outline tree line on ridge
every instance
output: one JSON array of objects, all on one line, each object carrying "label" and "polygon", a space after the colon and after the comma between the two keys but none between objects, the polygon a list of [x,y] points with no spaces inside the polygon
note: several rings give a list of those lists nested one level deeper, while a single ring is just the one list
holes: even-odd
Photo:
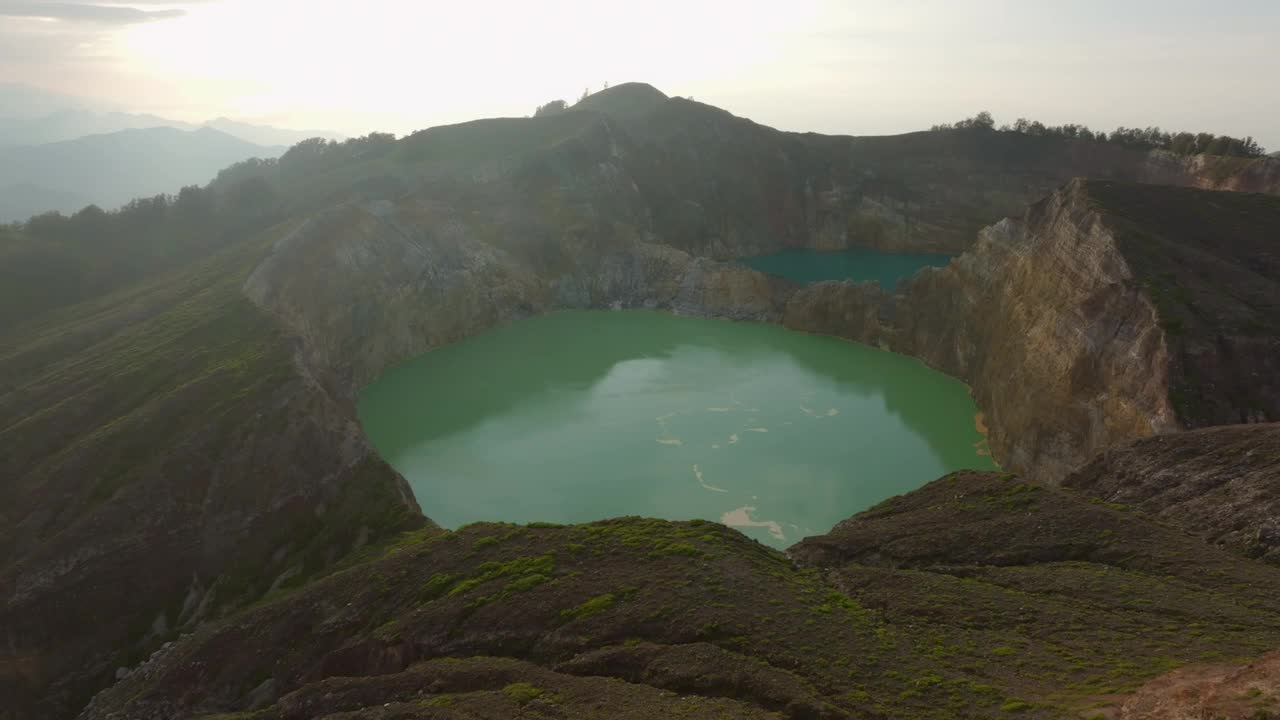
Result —
[{"label": "tree line on ridge", "polygon": [[1049,126],[1037,121],[1020,118],[1013,123],[996,127],[995,120],[989,112],[983,110],[972,117],[955,122],[935,125],[929,129],[933,132],[961,130],[1015,133],[1039,137],[1056,137],[1110,143],[1133,149],[1148,150],[1163,150],[1180,155],[1204,154],[1253,158],[1265,156],[1267,151],[1251,137],[1240,138],[1204,132],[1169,132],[1158,127],[1132,128],[1121,126],[1110,133],[1092,130],[1085,125],[1073,124]]}]

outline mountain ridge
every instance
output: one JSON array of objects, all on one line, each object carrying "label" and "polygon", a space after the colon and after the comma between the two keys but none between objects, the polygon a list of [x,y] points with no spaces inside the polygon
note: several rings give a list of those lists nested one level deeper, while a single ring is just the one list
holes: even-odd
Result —
[{"label": "mountain ridge", "polygon": [[291,145],[312,137],[339,140],[346,139],[342,134],[331,131],[283,128],[234,120],[224,115],[202,123],[178,121],[147,113],[96,112],[79,108],[64,108],[47,114],[35,117],[0,116],[0,149],[15,146],[31,146],[78,139],[86,136],[112,133],[124,130],[166,127],[189,131],[204,127],[211,127],[257,145]]}]

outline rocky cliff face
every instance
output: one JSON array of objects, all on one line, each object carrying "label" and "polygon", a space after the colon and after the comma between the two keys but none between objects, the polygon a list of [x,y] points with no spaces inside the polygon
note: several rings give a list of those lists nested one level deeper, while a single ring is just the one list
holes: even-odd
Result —
[{"label": "rocky cliff face", "polygon": [[1008,220],[984,230],[972,251],[945,269],[920,273],[904,291],[896,312],[898,328],[891,345],[969,383],[986,419],[993,454],[1006,468],[1053,481],[1104,447],[1136,438],[1179,428],[1169,397],[1169,357],[1156,308],[1145,294],[1083,183],[1075,183],[1034,207],[1022,221]]},{"label": "rocky cliff face", "polygon": [[547,307],[546,284],[497,249],[471,239],[464,225],[446,220],[429,239],[425,228],[408,228],[397,223],[389,204],[367,208],[344,205],[316,215],[274,245],[269,256],[251,273],[243,288],[248,297],[271,312],[299,341],[301,363],[354,408],[355,393],[390,365],[496,324]]},{"label": "rocky cliff face", "polygon": [[[793,285],[737,265],[693,257],[671,247],[644,241],[628,228],[612,229],[591,238],[564,237],[560,255],[549,261],[529,257],[521,248],[525,238],[509,226],[439,207],[430,218],[419,214],[414,200],[345,206],[322,213],[280,240],[245,282],[244,293],[274,317],[298,342],[300,363],[352,409],[357,392],[391,366],[437,347],[528,315],[566,308],[659,308],[690,315],[777,322]],[[534,233],[555,232],[553,226],[535,226]]]},{"label": "rocky cliff face", "polygon": [[1280,194],[1280,164],[1275,156],[1254,159],[1205,155],[1181,156],[1161,151],[1152,151],[1137,178],[1141,182],[1149,184],[1176,185],[1205,189],[1272,194]]},{"label": "rocky cliff face", "polygon": [[922,270],[891,297],[875,286],[825,282],[801,290],[788,301],[785,323],[792,328],[834,334],[904,352],[969,383],[990,430],[992,453],[1005,468],[1054,483],[1102,450],[1138,438],[1200,426],[1280,418],[1280,394],[1273,380],[1280,371],[1280,328],[1273,308],[1280,307],[1275,234],[1280,226],[1280,201],[1261,195],[1212,193],[1178,188],[1075,181],[1031,208],[1023,218],[1006,220],[983,230],[975,246],[944,268]]}]

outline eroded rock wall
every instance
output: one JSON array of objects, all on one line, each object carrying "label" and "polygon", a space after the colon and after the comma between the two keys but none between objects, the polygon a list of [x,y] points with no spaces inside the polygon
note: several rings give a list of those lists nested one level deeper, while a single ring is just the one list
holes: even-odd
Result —
[{"label": "eroded rock wall", "polygon": [[983,231],[975,248],[946,268],[921,272],[903,291],[896,313],[898,328],[891,345],[969,383],[989,428],[993,455],[1007,468],[1053,482],[1105,447],[1180,427],[1169,399],[1169,357],[1156,308],[1144,293],[1100,214],[1092,207],[1081,184],[1075,183],[1033,207],[1024,219],[1004,221]]},{"label": "eroded rock wall", "polygon": [[1260,193],[1275,195],[1280,194],[1280,157],[1247,158],[1207,155],[1177,155],[1164,151],[1153,151],[1147,155],[1136,179],[1142,183],[1165,185],[1177,185],[1202,189]]},{"label": "eroded rock wall", "polygon": [[244,293],[269,312],[298,340],[300,362],[354,410],[355,392],[390,366],[436,347],[549,305],[546,285],[497,249],[471,238],[465,225],[451,221],[426,229],[398,224],[391,208],[345,205],[317,214],[279,242],[245,282]]},{"label": "eroded rock wall", "polygon": [[984,229],[973,247],[945,267],[922,270],[891,295],[873,284],[821,283],[806,287],[790,297],[784,323],[795,329],[832,334],[902,352],[969,383],[987,424],[994,456],[1005,468],[1054,483],[1101,451],[1135,439],[1196,427],[1276,420],[1280,410],[1280,200],[1260,194],[1206,192],[1194,189],[1076,180],[1030,208],[1021,219],[1008,219]]},{"label": "eroded rock wall", "polygon": [[662,308],[681,314],[777,323],[794,285],[736,264],[701,258],[622,230],[581,238],[564,238],[565,258],[550,268],[519,253],[520,233],[504,226],[485,240],[483,228],[453,213],[427,220],[408,209],[382,203],[369,205],[346,205],[318,214],[279,242],[244,283],[244,294],[276,318],[297,341],[299,362],[352,410],[358,391],[388,368],[437,347],[517,319],[557,309]]}]

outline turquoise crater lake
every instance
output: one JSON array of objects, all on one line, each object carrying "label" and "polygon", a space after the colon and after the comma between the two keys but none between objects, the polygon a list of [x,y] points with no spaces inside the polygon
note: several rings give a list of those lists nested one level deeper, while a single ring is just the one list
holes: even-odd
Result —
[{"label": "turquoise crater lake", "polygon": [[450,529],[476,520],[573,523],[626,515],[722,521],[777,548],[829,530],[838,521],[958,468],[994,469],[966,386],[909,358],[841,340],[798,333],[769,325],[689,318],[648,311],[572,311],[532,318],[438,349],[387,372],[361,394],[359,417],[380,454],[408,479],[426,515]]},{"label": "turquoise crater lake", "polygon": [[856,282],[876,281],[887,290],[892,290],[902,281],[924,267],[943,267],[953,258],[946,254],[887,253],[866,249],[852,249],[840,251],[820,251],[805,249],[794,249],[768,255],[745,258],[739,261],[757,271],[780,276],[804,284],[828,280],[850,280]]}]

